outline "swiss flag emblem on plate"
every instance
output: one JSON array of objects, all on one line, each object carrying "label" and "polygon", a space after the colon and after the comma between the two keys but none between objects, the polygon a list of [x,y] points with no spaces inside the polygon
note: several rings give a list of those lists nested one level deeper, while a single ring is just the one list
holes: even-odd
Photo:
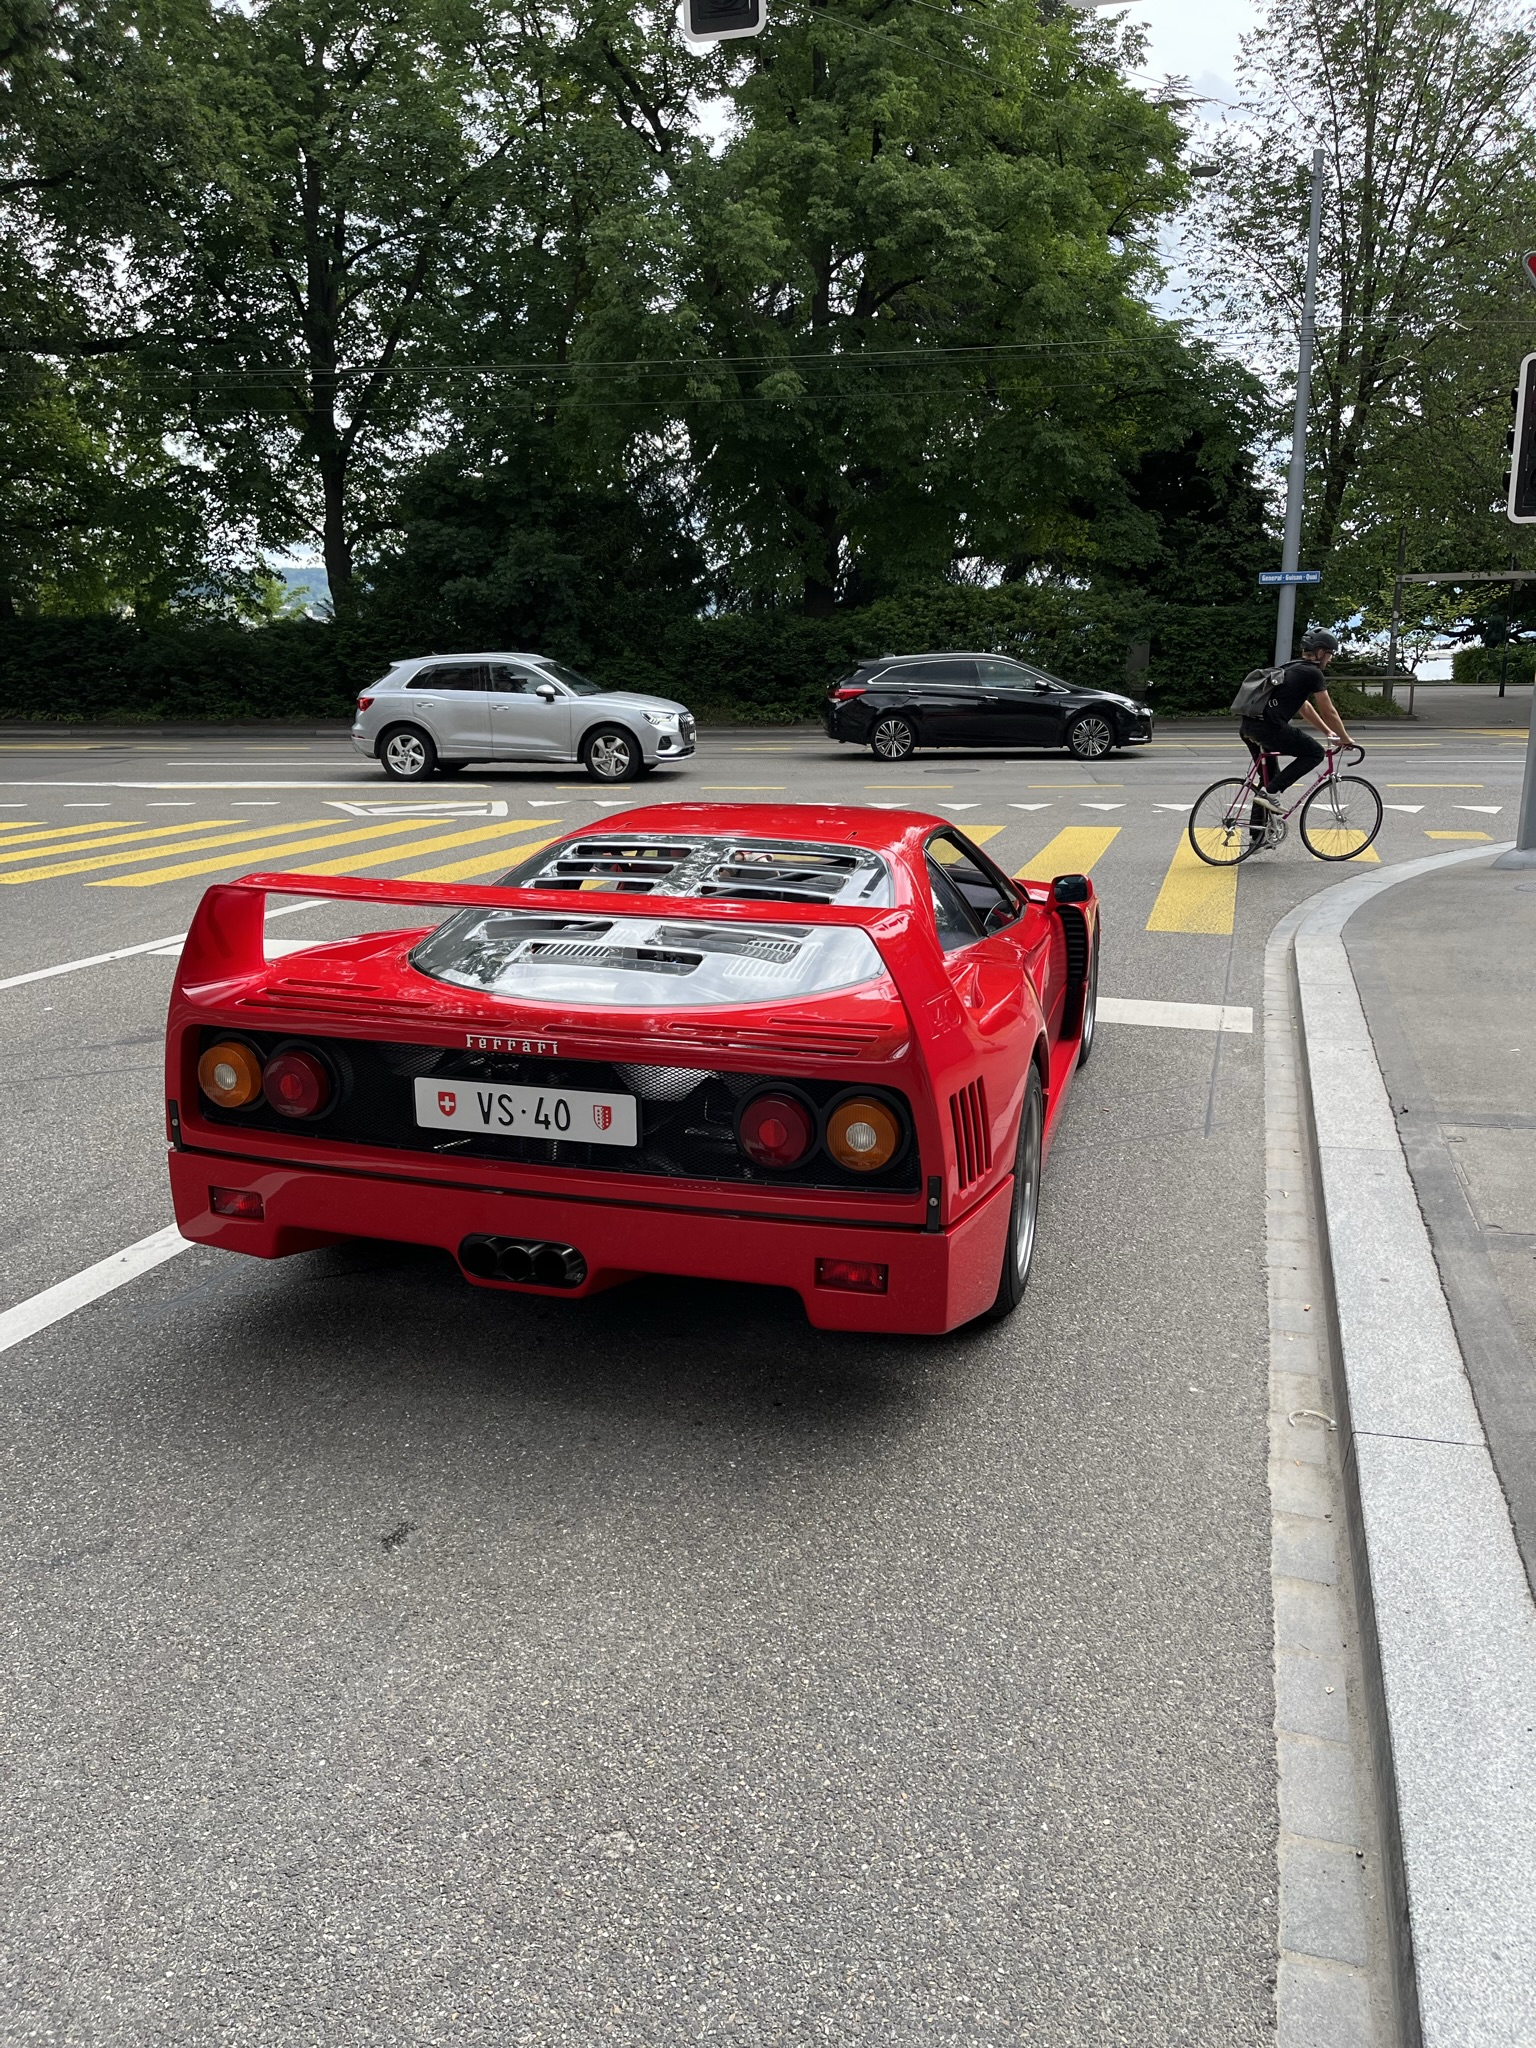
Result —
[{"label": "swiss flag emblem on plate", "polygon": [[457,1101],[456,1094],[452,1091],[439,1091],[437,1099],[440,1113],[445,1116],[452,1116],[456,1113]]}]

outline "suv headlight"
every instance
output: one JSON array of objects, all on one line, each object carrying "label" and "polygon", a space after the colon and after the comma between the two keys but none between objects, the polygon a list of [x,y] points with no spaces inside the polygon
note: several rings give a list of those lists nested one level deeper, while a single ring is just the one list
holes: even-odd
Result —
[{"label": "suv headlight", "polygon": [[651,725],[664,730],[678,731],[679,714],[670,712],[659,712],[646,710],[642,715]]}]

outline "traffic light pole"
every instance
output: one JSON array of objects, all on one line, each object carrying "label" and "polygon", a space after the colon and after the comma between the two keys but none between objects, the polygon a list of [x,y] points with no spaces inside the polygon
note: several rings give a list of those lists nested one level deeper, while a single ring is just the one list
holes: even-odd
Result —
[{"label": "traffic light pole", "polygon": [[[1315,300],[1319,256],[1325,153],[1320,147],[1314,151],[1309,232],[1305,276],[1297,386],[1287,495],[1281,570],[1291,572],[1298,570],[1304,496],[1306,441],[1315,332]],[[1279,590],[1274,657],[1276,667],[1291,661],[1294,636],[1295,584],[1284,583]]]}]

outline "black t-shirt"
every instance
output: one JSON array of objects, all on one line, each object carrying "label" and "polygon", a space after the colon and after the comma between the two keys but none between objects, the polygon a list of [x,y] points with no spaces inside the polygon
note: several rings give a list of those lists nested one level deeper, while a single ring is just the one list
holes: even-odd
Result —
[{"label": "black t-shirt", "polygon": [[1327,687],[1326,671],[1313,662],[1299,658],[1287,666],[1282,677],[1272,693],[1267,714],[1267,719],[1289,722],[1296,717],[1304,700]]}]

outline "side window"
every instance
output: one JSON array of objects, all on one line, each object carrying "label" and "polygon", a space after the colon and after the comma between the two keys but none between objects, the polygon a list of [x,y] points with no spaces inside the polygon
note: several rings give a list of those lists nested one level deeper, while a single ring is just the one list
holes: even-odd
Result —
[{"label": "side window", "polygon": [[977,664],[980,682],[988,687],[1018,689],[1031,687],[1035,679],[1031,674],[1016,663],[1002,658],[980,660]]},{"label": "side window", "polygon": [[974,660],[956,658],[928,662],[914,663],[909,667],[890,672],[882,681],[899,682],[909,687],[919,687],[935,685],[960,685],[970,687],[975,686],[977,665]]},{"label": "side window", "polygon": [[540,683],[548,679],[530,672],[504,664],[496,664],[489,667],[490,689],[497,695],[534,695]]},{"label": "side window", "polygon": [[412,689],[439,691],[483,691],[486,687],[484,670],[480,664],[443,664],[419,671],[407,686]]},{"label": "side window", "polygon": [[974,849],[956,835],[941,832],[929,842],[928,855],[931,867],[937,867],[972,916],[977,931],[996,930],[1013,921],[1020,909],[1017,899]]},{"label": "side window", "polygon": [[931,850],[927,863],[936,928],[941,946],[946,952],[971,944],[981,935],[980,926],[943,867],[934,859]]}]

